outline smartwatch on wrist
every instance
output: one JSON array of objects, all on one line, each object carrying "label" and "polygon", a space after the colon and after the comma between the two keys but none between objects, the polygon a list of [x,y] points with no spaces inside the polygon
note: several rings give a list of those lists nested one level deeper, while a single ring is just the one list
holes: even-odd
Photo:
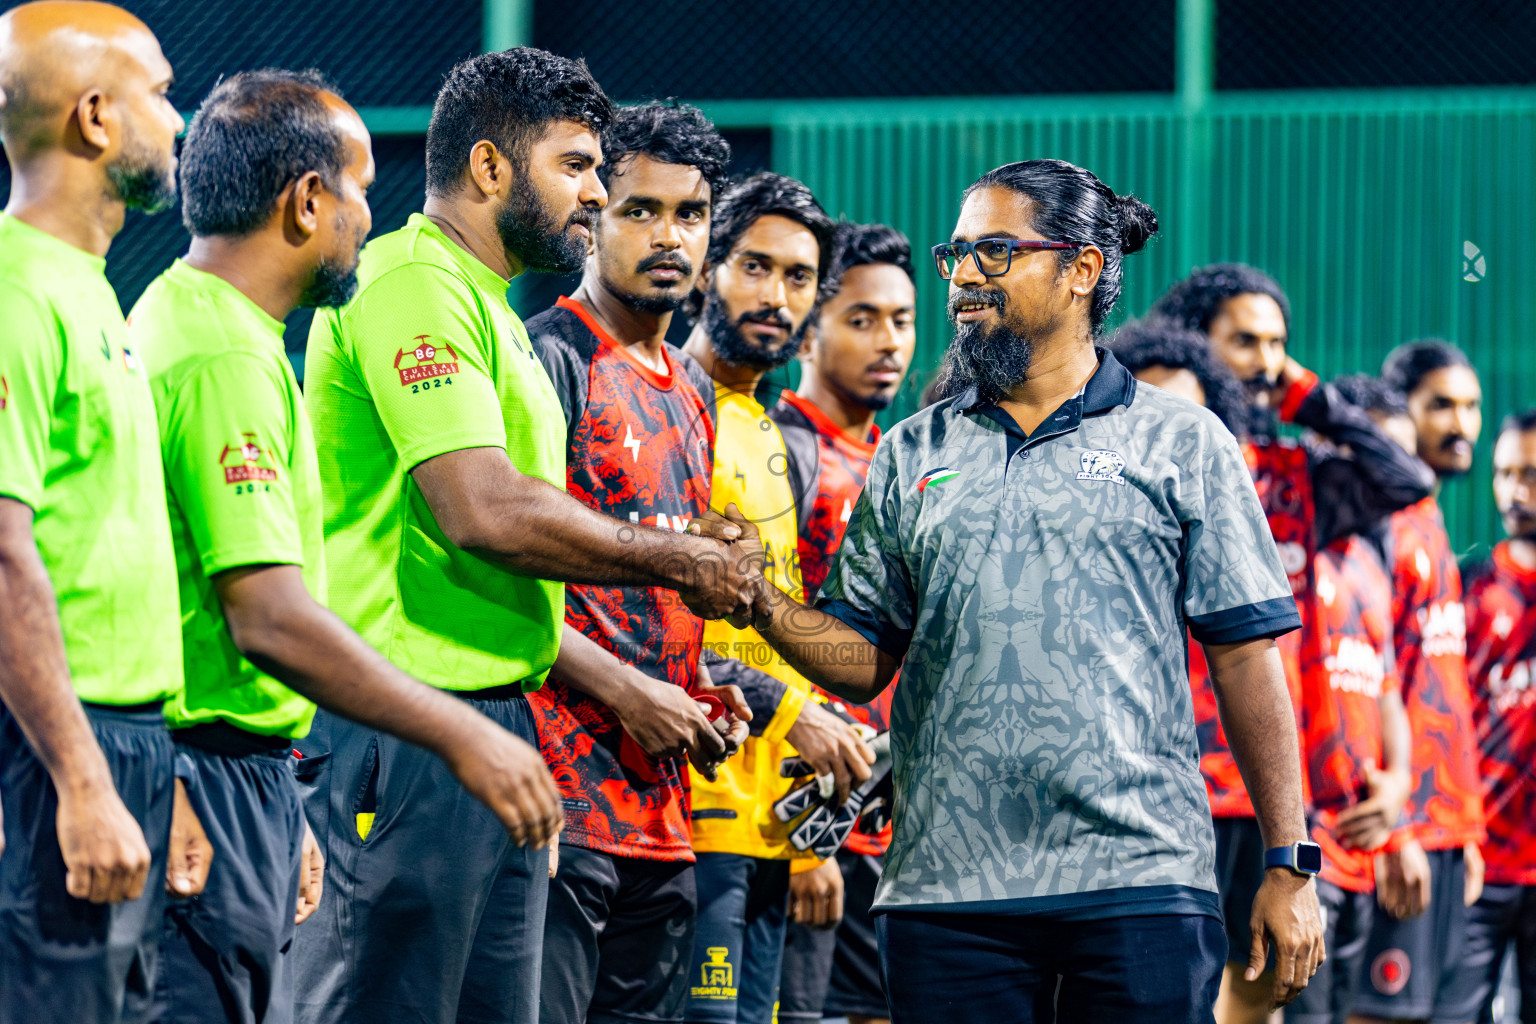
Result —
[{"label": "smartwatch on wrist", "polygon": [[1322,852],[1320,846],[1310,841],[1299,841],[1291,845],[1267,849],[1264,858],[1265,869],[1280,867],[1286,868],[1298,874],[1315,877],[1320,871],[1322,866]]}]

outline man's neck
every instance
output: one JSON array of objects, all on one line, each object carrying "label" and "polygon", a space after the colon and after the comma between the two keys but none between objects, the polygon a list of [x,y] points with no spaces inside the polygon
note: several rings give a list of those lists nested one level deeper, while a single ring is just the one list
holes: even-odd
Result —
[{"label": "man's neck", "polygon": [[1536,570],[1536,539],[1521,537],[1513,537],[1508,540],[1508,551],[1513,562],[1521,568],[1527,570]]},{"label": "man's neck", "polygon": [[658,372],[665,371],[665,338],[673,313],[652,313],[636,310],[589,272],[571,297],[580,302],[613,339],[626,346],[647,365]]},{"label": "man's neck", "polygon": [[999,405],[1015,419],[1026,434],[1032,433],[1048,417],[1085,386],[1098,367],[1098,359],[1091,338],[1085,335],[1049,340],[1038,346],[1026,380],[1015,386]]},{"label": "man's neck", "polygon": [[193,236],[185,262],[194,268],[220,278],[234,287],[275,320],[283,321],[298,304],[310,273],[295,265],[292,249],[283,238],[280,227],[262,228],[247,236]]},{"label": "man's neck", "polygon": [[796,391],[797,395],[812,403],[826,415],[849,440],[863,443],[868,441],[875,418],[874,410],[854,400],[842,389],[830,384],[811,364],[804,364],[800,384]]},{"label": "man's neck", "polygon": [[61,153],[49,153],[14,166],[11,192],[5,211],[10,216],[97,257],[105,257],[113,239],[123,226],[127,207],[115,197],[94,165],[85,166]]},{"label": "man's neck", "polygon": [[719,358],[702,324],[694,326],[684,346],[684,351],[694,358],[720,387],[739,393],[753,395],[767,371],[734,365]]},{"label": "man's neck", "polygon": [[525,268],[522,262],[507,250],[499,232],[488,199],[475,202],[460,197],[428,196],[422,211],[450,240],[484,264],[504,279],[509,281],[523,272]]}]

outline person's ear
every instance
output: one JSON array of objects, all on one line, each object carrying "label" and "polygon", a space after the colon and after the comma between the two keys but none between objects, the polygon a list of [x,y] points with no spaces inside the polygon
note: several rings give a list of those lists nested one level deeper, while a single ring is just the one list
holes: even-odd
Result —
[{"label": "person's ear", "polygon": [[805,328],[804,343],[797,357],[803,363],[810,364],[814,362],[817,348],[819,344],[819,332],[818,325],[819,317],[815,317]]},{"label": "person's ear", "polygon": [[508,191],[512,169],[509,161],[491,141],[482,139],[472,147],[469,157],[469,174],[478,189],[487,197],[502,195]]},{"label": "person's ear", "polygon": [[1070,281],[1069,288],[1074,295],[1085,297],[1090,296],[1095,289],[1103,268],[1104,258],[1102,251],[1096,246],[1086,245],[1081,251],[1069,270]]},{"label": "person's ear", "polygon": [[323,196],[326,190],[318,172],[309,171],[299,177],[293,185],[290,203],[292,224],[301,242],[315,235],[321,222],[320,208]]},{"label": "person's ear", "polygon": [[120,119],[103,93],[99,89],[86,92],[76,102],[76,118],[80,134],[86,144],[99,151],[105,151],[110,148],[113,136],[120,133]]}]

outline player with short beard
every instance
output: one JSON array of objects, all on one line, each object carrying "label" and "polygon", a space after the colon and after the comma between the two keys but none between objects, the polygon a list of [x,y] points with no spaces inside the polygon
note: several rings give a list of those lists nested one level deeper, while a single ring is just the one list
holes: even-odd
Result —
[{"label": "player with short beard", "polygon": [[[693,698],[708,695],[725,698],[743,718],[749,715],[734,688],[715,688],[700,663],[703,623],[664,587],[573,585],[566,588],[565,622],[627,663],[609,695],[591,695],[555,674],[530,700],[566,811],[559,868],[552,882],[545,932],[540,1017],[542,1024],[681,1021],[694,938],[697,899],[690,840],[688,767],[675,753],[715,741],[713,725]],[[652,103],[620,110],[605,135],[601,176],[609,192],[580,287],[527,323],[532,344],[547,369],[565,414],[567,491],[588,507],[623,522],[679,531],[708,507],[713,448],[713,385],[696,362],[664,341],[673,313],[691,292],[708,246],[712,205],[724,186],[729,147],[699,110],[686,106]],[[748,724],[739,720],[717,754],[723,758],[744,740]],[[713,756],[698,766],[713,775]]]},{"label": "player with short beard", "polygon": [[[527,269],[570,270],[578,267],[607,194],[596,172],[612,106],[583,64],[527,47],[472,57],[451,69],[436,100],[427,138],[425,211],[363,249],[357,295],[342,308],[318,312],[310,330],[305,396],[315,428],[327,517],[325,546],[333,608],[401,668],[464,699],[520,738],[521,755],[505,769],[521,796],[500,820],[466,799],[447,765],[418,747],[320,710],[310,735],[295,745],[315,767],[304,798],[312,820],[323,821],[331,922],[299,931],[295,946],[299,1017],[310,1024],[353,1019],[439,1024],[461,1019],[528,1024],[536,1018],[549,864],[546,848],[562,822],[559,794],[536,748],[540,738],[526,698],[550,673],[600,698],[630,669],[565,622],[563,582],[669,587],[701,615],[747,615],[761,588],[728,531],[705,537],[615,521],[565,494],[567,442],[561,403],[506,296],[507,280]],[[725,746],[712,728],[691,734],[711,746],[688,751],[706,762]]]},{"label": "player with short beard", "polygon": [[[1475,902],[1482,886],[1483,862],[1478,848],[1485,835],[1466,653],[1465,616],[1460,571],[1434,494],[1392,515],[1390,525],[1396,655],[1413,739],[1413,784],[1408,808],[1412,833],[1427,858],[1410,851],[1382,858],[1379,885],[1381,892],[1355,1006],[1355,1022],[1456,1020],[1447,1004],[1466,932],[1466,907]],[[1381,379],[1404,394],[1416,430],[1418,456],[1434,470],[1438,483],[1469,471],[1481,427],[1481,390],[1477,375],[1464,354],[1448,342],[1427,338],[1396,347],[1383,362]]]},{"label": "player with short beard", "polygon": [[[1354,453],[1353,475],[1359,477],[1360,519],[1372,522],[1427,495],[1432,482],[1429,470],[1381,431],[1371,418],[1289,356],[1290,305],[1277,281],[1256,268],[1242,264],[1214,264],[1198,268],[1155,301],[1146,319],[1163,319],[1207,337],[1212,352],[1244,385],[1249,403],[1243,452],[1303,618],[1303,630],[1278,639],[1294,706],[1300,714],[1304,639],[1309,627],[1318,539],[1313,475],[1307,447],[1279,434],[1280,422],[1293,422]],[[1264,979],[1245,979],[1251,940],[1244,911],[1263,878],[1262,849],[1251,801],[1222,733],[1206,721],[1200,731],[1202,764],[1216,824],[1219,879],[1225,911],[1229,952],[1216,1014],[1221,1024],[1261,1024],[1270,1012],[1272,986]],[[1196,705],[1215,712],[1214,693],[1197,696]]]},{"label": "player with short beard", "polygon": [[[841,223],[837,226],[831,270],[801,358],[802,374],[797,392],[784,391],[769,415],[780,427],[791,463],[813,463],[818,467],[808,521],[799,534],[799,562],[806,594],[819,591],[863,486],[880,434],[874,414],[890,406],[905,377],[915,345],[915,286],[909,241],[888,225]],[[870,908],[891,832],[887,826],[868,832],[855,828],[833,858],[808,871],[797,860],[791,882],[789,927],[780,986],[779,1021],[819,1022],[823,1016],[847,1016],[853,1024],[874,1024],[888,1019]],[[878,734],[888,730],[893,686],[867,706],[839,704],[842,710]]]},{"label": "player with short beard", "polygon": [[[756,523],[766,539],[765,578],[799,594],[798,532],[814,487],[815,464],[786,467],[785,439],[754,394],[766,371],[792,360],[801,348],[831,256],[832,222],[801,182],[763,172],[736,185],[716,203],[707,254],[688,307],[697,319],[685,349],[711,376],[717,410],[715,456],[710,505],[715,511],[732,507]],[[759,693],[745,752],[724,766],[717,781],[697,780],[694,785],[693,834],[700,909],[694,953],[689,962],[690,996],[685,1019],[713,1024],[767,1024],[772,1019],[784,938],[790,861],[798,855],[788,840],[791,826],[776,820],[771,807],[793,784],[778,772],[781,762],[798,754],[836,786],[841,801],[853,783],[868,780],[874,755],[849,725],[809,699],[809,683],[769,650],[755,631],[712,622],[705,629],[704,644],[736,674],[742,664],[772,678]]]}]

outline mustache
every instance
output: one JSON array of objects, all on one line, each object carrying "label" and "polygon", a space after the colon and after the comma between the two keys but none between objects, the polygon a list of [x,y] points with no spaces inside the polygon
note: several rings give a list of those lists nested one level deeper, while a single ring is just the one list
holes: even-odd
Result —
[{"label": "mustache", "polygon": [[971,303],[980,303],[993,306],[1000,317],[1007,312],[1007,295],[999,289],[966,287],[952,292],[947,303],[947,315],[953,322],[957,316],[959,305]]},{"label": "mustache", "polygon": [[586,206],[579,206],[567,220],[566,230],[578,225],[586,227],[590,232],[594,232],[600,216],[599,210],[594,207]]},{"label": "mustache", "polygon": [[743,326],[748,323],[755,323],[782,328],[787,331],[792,331],[793,325],[789,318],[782,310],[776,309],[755,311],[742,314],[738,317],[736,322],[738,327]]},{"label": "mustache", "polygon": [[680,254],[664,253],[656,253],[641,261],[636,268],[636,273],[642,273],[655,269],[674,269],[685,275],[691,276],[693,272],[692,263],[685,257]]},{"label": "mustache", "polygon": [[877,360],[866,367],[866,372],[883,371],[902,372],[903,366],[895,359],[888,356]]},{"label": "mustache", "polygon": [[1471,443],[1468,438],[1458,433],[1449,435],[1440,442],[1439,449],[1443,451],[1449,450],[1459,443]]}]

